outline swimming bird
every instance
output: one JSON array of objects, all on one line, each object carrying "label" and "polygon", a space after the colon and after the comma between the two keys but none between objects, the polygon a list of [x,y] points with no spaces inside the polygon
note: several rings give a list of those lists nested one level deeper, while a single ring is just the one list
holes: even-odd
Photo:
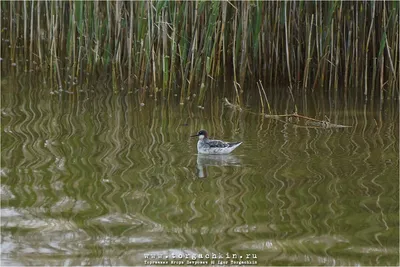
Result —
[{"label": "swimming bird", "polygon": [[208,139],[208,134],[206,130],[201,130],[195,135],[190,136],[193,137],[199,136],[199,140],[197,144],[197,149],[199,154],[228,154],[230,153],[239,146],[243,142],[226,142],[219,140],[212,140]]}]

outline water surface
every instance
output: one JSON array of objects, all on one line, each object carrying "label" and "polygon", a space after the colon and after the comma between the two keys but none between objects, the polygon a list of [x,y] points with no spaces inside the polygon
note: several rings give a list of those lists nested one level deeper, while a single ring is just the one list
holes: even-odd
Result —
[{"label": "water surface", "polygon": [[[303,105],[301,113],[322,119],[326,116],[336,123],[353,126],[339,129],[303,128],[255,115],[259,110],[254,104],[242,113],[224,106],[221,96],[210,96],[203,110],[194,101],[179,105],[177,100],[168,105],[161,99],[147,98],[143,107],[135,94],[110,94],[105,91],[51,94],[45,86],[3,83],[1,95],[1,248],[1,265],[143,265],[150,254],[170,258],[174,255],[223,254],[251,255],[258,265],[399,265],[399,220],[398,107],[379,109],[362,106]],[[207,129],[212,137],[229,141],[243,141],[242,145],[229,156],[197,156],[195,139],[188,137],[200,129]],[[287,102],[282,101],[274,107],[278,113],[289,113],[293,110]]]}]

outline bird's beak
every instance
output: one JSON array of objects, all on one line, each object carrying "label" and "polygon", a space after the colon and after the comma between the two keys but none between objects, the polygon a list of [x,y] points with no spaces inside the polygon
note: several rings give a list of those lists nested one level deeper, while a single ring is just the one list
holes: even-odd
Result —
[{"label": "bird's beak", "polygon": [[191,137],[196,137],[200,135],[196,134],[194,135],[189,136]]}]

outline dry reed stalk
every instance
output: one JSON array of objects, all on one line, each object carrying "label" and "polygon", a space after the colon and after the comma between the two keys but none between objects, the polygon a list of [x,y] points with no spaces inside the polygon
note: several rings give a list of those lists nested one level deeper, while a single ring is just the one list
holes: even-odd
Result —
[{"label": "dry reed stalk", "polygon": [[339,55],[340,57],[340,45],[341,27],[342,8],[342,3],[344,2],[340,2],[340,7],[338,11],[338,26],[336,38],[336,51],[335,70],[334,89],[337,92],[339,80],[338,82],[339,76],[338,70],[339,68],[340,60]]},{"label": "dry reed stalk", "polygon": [[335,67],[333,63],[334,51],[334,24],[335,20],[333,18],[331,24],[331,29],[330,34],[331,32],[331,36],[330,43],[331,41],[330,50],[330,61],[327,61],[330,63],[329,74],[329,95],[331,95],[332,75],[333,69]]},{"label": "dry reed stalk", "polygon": [[286,54],[287,72],[288,70],[289,84],[292,89],[292,78],[290,64],[289,44],[288,33],[288,24],[290,23],[287,19],[287,3],[285,0],[284,5],[284,16],[285,26],[284,24],[285,30],[285,42]]},{"label": "dry reed stalk", "polygon": [[309,34],[307,52],[306,64],[305,66],[304,75],[303,88],[306,92],[307,88],[309,72],[309,68],[311,59],[311,45],[312,27],[314,18],[314,14],[312,14],[310,26],[309,30]]},{"label": "dry reed stalk", "polygon": [[[74,2],[26,1],[2,3],[3,13],[2,25],[9,27],[1,34],[11,42],[4,55],[14,63],[21,58],[17,50],[23,42],[23,53],[28,63],[24,63],[24,71],[36,61],[44,67],[50,64],[53,75],[69,75],[73,77],[93,72],[97,67],[113,68],[108,64],[114,62],[114,82],[128,80],[129,84],[137,80],[143,88],[149,86],[158,90],[159,82],[164,89],[182,88],[182,99],[186,98],[203,82],[207,89],[221,73],[227,74],[231,70],[238,90],[246,89],[243,84],[249,76],[272,85],[288,79],[291,89],[300,84],[304,91],[311,87],[315,91],[317,86],[335,88],[335,93],[343,84],[345,94],[351,90],[357,90],[358,94],[374,95],[374,86],[379,86],[381,98],[386,91],[389,97],[395,93],[399,84],[399,28],[398,23],[399,5],[394,2],[265,2],[135,2],[131,3],[115,2]],[[56,24],[57,36],[52,36]],[[60,66],[57,73],[56,63]],[[43,37],[48,37],[48,41],[44,41]]]},{"label": "dry reed stalk", "polygon": [[[17,49],[19,46],[19,41],[18,41],[20,37],[20,20],[18,19],[16,20],[14,20],[14,21],[16,25],[15,30],[16,28],[15,39],[15,45],[12,47],[15,47]],[[18,15],[20,14],[20,5],[17,5],[15,10],[15,14]],[[20,55],[17,55],[17,59],[19,56]]]},{"label": "dry reed stalk", "polygon": [[[345,46],[345,64],[344,83],[344,87],[345,95],[347,95],[348,86],[349,70],[349,66],[351,50],[350,47],[351,47],[352,33],[352,22],[350,22],[350,24],[348,32],[348,39],[344,42],[348,44],[346,45]],[[343,31],[346,32],[346,30]]]},{"label": "dry reed stalk", "polygon": [[153,9],[154,7],[151,0],[150,2],[148,2],[147,16],[148,26],[148,54],[149,52],[148,60],[150,65],[148,66],[152,68],[153,83],[152,87],[155,99],[157,99],[156,93],[157,95],[156,68],[156,63],[154,55],[155,55],[153,38],[155,30],[153,19]]},{"label": "dry reed stalk", "polygon": [[[27,58],[28,58],[28,47],[27,30],[27,24],[28,22],[25,18],[24,23],[24,57]],[[26,19],[28,17],[27,10],[27,3],[25,0],[23,3],[23,15]],[[27,64],[23,64],[25,65],[25,71],[27,71]],[[31,62],[30,64],[32,64]]]},{"label": "dry reed stalk", "polygon": [[53,38],[51,48],[51,52],[55,67],[55,72],[57,77],[58,85],[59,90],[62,90],[62,82],[61,78],[60,69],[58,63],[57,49],[56,40],[58,24],[57,22],[58,16],[58,12],[56,8],[56,12],[55,17],[53,15],[52,20],[53,30],[52,28],[53,35],[52,33]]},{"label": "dry reed stalk", "polygon": [[189,71],[190,65],[190,61],[192,61],[190,50],[191,44],[188,40],[190,33],[190,16],[184,16],[189,13],[189,6],[191,6],[191,3],[185,3],[185,10],[183,15],[182,13],[183,19],[183,24],[180,30],[184,29],[181,37],[179,41],[179,47],[178,45],[180,60],[180,69],[182,82],[181,89],[186,92],[186,98],[188,101],[191,97],[190,95],[191,93],[191,85]]},{"label": "dry reed stalk", "polygon": [[244,86],[245,79],[246,73],[247,52],[248,24],[249,3],[247,2],[241,2],[242,6],[242,17],[241,15],[242,21],[242,36],[241,49],[240,70],[240,75],[239,79],[241,87],[242,86]]},{"label": "dry reed stalk", "polygon": [[264,104],[263,98],[261,92],[261,88],[258,82],[257,85],[257,86],[259,94],[259,99],[261,106],[262,112],[261,114],[263,115],[265,113]]},{"label": "dry reed stalk", "polygon": [[271,110],[270,104],[264,88],[262,84],[261,80],[259,80],[259,83],[263,93],[265,99],[266,105],[267,103],[268,110],[270,114],[272,113]]},{"label": "dry reed stalk", "polygon": [[[220,55],[222,49],[222,63],[224,67],[226,64],[226,54],[225,39],[224,37],[226,24],[227,8],[227,3],[222,1],[221,6],[222,13],[221,18],[221,30],[219,44],[219,50],[218,55]],[[217,61],[216,63],[218,67],[217,71],[217,75],[221,74],[220,73],[220,56],[217,57]]]},{"label": "dry reed stalk", "polygon": [[[183,65],[184,64],[180,64],[181,70],[180,69],[181,73],[181,103],[185,102],[184,101],[185,95],[186,92],[186,97],[189,97],[189,93],[190,93],[189,88],[187,93],[186,91],[186,78],[184,74]],[[177,48],[180,59],[184,58],[183,57],[182,50],[179,44],[177,47]]]},{"label": "dry reed stalk", "polygon": [[116,1],[115,4],[115,26],[116,28],[115,32],[117,37],[117,41],[115,49],[115,54],[116,68],[118,72],[117,78],[119,75],[119,79],[122,81],[124,80],[122,66],[122,47],[123,43],[121,42],[122,38],[122,31],[121,27],[122,13],[123,3],[119,2],[121,1]]},{"label": "dry reed stalk", "polygon": [[[274,30],[275,33],[274,36],[276,35],[276,38],[273,42],[273,46],[275,46],[275,70],[278,70],[279,66],[279,43],[280,31],[278,30],[279,24],[279,19],[275,19]],[[275,12],[275,18],[279,18],[278,17],[280,13],[280,4],[279,2],[275,2],[275,3],[277,6]],[[274,80],[274,84],[277,84],[277,77],[278,71],[275,71]]]},{"label": "dry reed stalk", "polygon": [[[393,75],[393,79],[396,79],[396,73],[392,58],[391,56],[390,47],[388,43],[387,37],[385,34],[385,41],[387,56],[389,60],[389,63],[390,69]],[[399,45],[396,46],[395,44],[394,47],[396,47],[396,51],[398,51],[399,47]],[[398,55],[394,57],[394,58],[398,58]],[[400,34],[395,35],[398,37]],[[397,26],[398,27],[399,27],[398,23]],[[399,61],[398,59],[397,64]],[[395,43],[396,44],[396,41]],[[398,44],[398,41],[397,43]]]},{"label": "dry reed stalk", "polygon": [[[40,23],[41,15],[41,6],[38,2],[37,9],[37,45],[38,55],[40,64],[41,66],[43,62],[42,53],[41,44],[42,34],[44,34],[41,29]],[[33,29],[33,26],[32,27]]]},{"label": "dry reed stalk", "polygon": [[94,3],[93,1],[95,17],[94,15],[95,20],[94,25],[95,38],[94,43],[94,50],[93,48],[94,56],[94,61],[92,71],[94,71],[94,68],[97,64],[100,59],[99,53],[100,39],[100,29],[99,29],[101,24],[99,22],[98,17],[100,14],[99,8],[99,4],[96,0]]},{"label": "dry reed stalk", "polygon": [[[301,49],[301,45],[302,41],[298,39],[296,40],[297,46],[297,50],[295,54],[293,51],[292,55],[293,59],[292,58],[293,66],[293,73],[295,73],[295,76],[293,77],[296,84],[296,86],[300,83],[301,77],[301,59],[303,58]],[[300,24],[300,16],[298,16],[295,25],[296,26]],[[307,19],[306,17],[305,27],[307,28]],[[298,28],[294,31],[300,32],[300,29]],[[294,51],[294,47],[292,50]]]},{"label": "dry reed stalk", "polygon": [[15,3],[13,2],[9,2],[9,8],[10,6],[9,13],[9,27],[8,25],[9,31],[9,39],[10,57],[12,63],[15,63],[15,49],[12,47],[15,42],[14,39],[14,26],[12,22],[13,20],[13,10],[15,9],[14,6]]},{"label": "dry reed stalk", "polygon": [[312,88],[312,92],[314,92],[316,87],[318,84],[320,78],[319,77],[321,70],[321,64],[323,64],[324,66],[325,60],[325,56],[323,56],[319,61],[317,67],[317,71],[314,78],[314,82]]},{"label": "dry reed stalk", "polygon": [[[400,82],[400,58],[399,60],[400,54],[400,28],[398,22],[397,25],[397,32],[396,30],[396,29],[392,32],[396,32],[398,33],[394,35],[393,40],[393,42],[391,46],[394,50],[394,59],[393,77],[390,88],[392,88],[390,93],[394,98],[395,88],[397,88],[397,98],[399,98],[399,94]],[[394,12],[394,16],[393,21],[398,21],[399,19],[399,12]],[[387,44],[387,51],[389,51],[389,47]]]},{"label": "dry reed stalk", "polygon": [[[372,99],[374,98],[375,92],[376,79],[377,63],[377,57],[376,42],[372,42],[372,62],[373,68],[371,75],[372,75],[372,79],[370,93]],[[372,33],[372,40],[376,40],[376,30],[374,29]],[[379,6],[378,7],[379,9]]]},{"label": "dry reed stalk", "polygon": [[50,39],[51,30],[51,26],[50,21],[51,23],[51,18],[49,8],[49,2],[47,1],[45,1],[46,20],[47,32],[47,36],[46,34],[47,40],[47,48],[49,48],[51,43],[51,37]]},{"label": "dry reed stalk", "polygon": [[233,23],[233,49],[232,47],[233,53],[232,53],[233,71],[234,77],[233,82],[236,90],[237,77],[236,72],[236,52],[235,54],[236,48],[236,37],[237,31],[236,33],[237,25],[238,16],[238,12],[236,9]]},{"label": "dry reed stalk", "polygon": [[72,0],[70,0],[71,10],[71,18],[68,31],[69,39],[68,37],[69,46],[68,44],[69,65],[70,76],[71,76],[73,80],[75,76],[76,60],[76,16],[75,18],[76,10],[76,6],[77,2],[72,2]]},{"label": "dry reed stalk", "polygon": [[163,80],[163,89],[167,89],[168,88],[169,74],[169,70],[168,61],[169,63],[168,57],[169,59],[167,48],[168,48],[167,43],[168,31],[166,17],[166,10],[165,8],[162,12],[162,26],[161,24],[162,33],[163,49],[162,47],[163,52],[162,55],[162,60]]},{"label": "dry reed stalk", "polygon": [[[171,23],[175,26],[172,26],[171,44],[170,55],[170,69],[172,69],[175,67],[176,49],[176,15],[178,11],[176,5],[175,7],[175,11],[173,15],[173,23]],[[175,77],[174,72],[171,71],[169,77],[169,88],[172,88],[173,81]],[[181,97],[183,97],[182,94]]]},{"label": "dry reed stalk", "polygon": [[33,28],[34,22],[34,1],[32,1],[31,4],[31,15],[30,26],[31,24],[30,31],[30,50],[29,61],[31,65],[33,62],[33,55],[34,47],[33,49],[34,41],[33,43],[34,34],[33,29],[34,31],[34,26]]},{"label": "dry reed stalk", "polygon": [[380,60],[380,99],[382,102],[384,97],[383,95],[385,82],[384,84],[384,56],[382,56]]},{"label": "dry reed stalk", "polygon": [[129,91],[132,84],[131,78],[132,76],[132,50],[133,44],[132,46],[133,38],[133,30],[134,26],[133,21],[133,3],[132,1],[128,4],[130,4],[130,17],[129,26],[130,24],[129,30],[129,34],[127,40],[128,59],[128,83]]},{"label": "dry reed stalk", "polygon": [[353,57],[353,63],[355,66],[355,79],[354,77],[355,83],[355,88],[358,88],[359,66],[358,61],[359,37],[358,26],[359,28],[358,21],[358,3],[356,3],[357,7],[355,9],[355,26],[354,30],[355,34],[355,38],[354,51],[355,57]]},{"label": "dry reed stalk", "polygon": [[199,65],[196,63],[196,59],[195,55],[197,54],[198,48],[197,44],[199,32],[199,30],[197,26],[198,24],[198,3],[196,0],[195,4],[194,13],[194,22],[193,22],[191,31],[193,34],[193,41],[191,46],[190,57],[190,67],[188,64],[189,72],[189,83],[188,81],[189,87],[194,83],[194,81],[195,67]]},{"label": "dry reed stalk", "polygon": [[365,55],[365,59],[364,80],[365,78],[364,85],[364,98],[367,99],[368,93],[368,60],[369,44],[374,24],[375,16],[375,2],[372,2],[372,19],[370,25],[369,31],[366,43],[365,51],[366,51]]},{"label": "dry reed stalk", "polygon": [[90,75],[87,74],[89,74],[93,64],[93,54],[88,52],[91,51],[91,47],[92,43],[91,40],[94,39],[93,36],[94,33],[90,33],[92,28],[93,18],[92,19],[93,9],[93,4],[95,3],[91,3],[89,9],[89,7],[85,7],[86,16],[85,31],[85,47],[84,52],[87,58],[87,61],[85,65],[85,71],[87,75],[83,75],[83,66],[82,68],[80,78],[81,80],[84,76],[85,78],[85,82],[87,86],[89,83],[89,79]]},{"label": "dry reed stalk", "polygon": [[[321,51],[319,50],[323,48],[322,47],[322,45],[320,46],[319,44],[321,40],[319,36],[319,30],[318,26],[319,20],[318,3],[316,0],[315,5],[315,15],[316,27],[315,34],[316,38],[315,39],[317,55],[317,61],[318,65],[320,65],[320,61],[322,53],[322,49]],[[323,23],[319,22],[321,23],[320,25]],[[321,6],[320,4],[319,6]],[[314,15],[313,13],[312,15]]]}]

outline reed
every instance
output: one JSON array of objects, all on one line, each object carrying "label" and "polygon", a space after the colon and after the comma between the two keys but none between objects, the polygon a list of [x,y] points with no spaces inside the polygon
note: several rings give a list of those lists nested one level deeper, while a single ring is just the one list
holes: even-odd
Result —
[{"label": "reed", "polygon": [[108,1],[104,2],[2,1],[1,8],[3,74],[7,74],[10,65],[18,60],[29,60],[20,70],[31,71],[38,69],[55,78],[58,87],[63,87],[66,75],[84,80],[98,72],[110,73],[114,90],[118,91],[126,82],[131,93],[136,85],[142,94],[148,92],[156,97],[160,90],[165,98],[172,91],[180,96],[181,103],[187,100],[195,93],[200,96],[209,88],[219,88],[211,85],[222,79],[232,84],[239,103],[243,92],[261,92],[257,82],[270,85],[265,90],[279,86],[288,86],[294,90],[329,92],[338,91],[346,95],[350,93],[369,98],[398,98],[400,84],[399,3],[395,1],[333,2],[322,1],[306,2],[251,2],[211,1],[161,1],[116,2]]}]

